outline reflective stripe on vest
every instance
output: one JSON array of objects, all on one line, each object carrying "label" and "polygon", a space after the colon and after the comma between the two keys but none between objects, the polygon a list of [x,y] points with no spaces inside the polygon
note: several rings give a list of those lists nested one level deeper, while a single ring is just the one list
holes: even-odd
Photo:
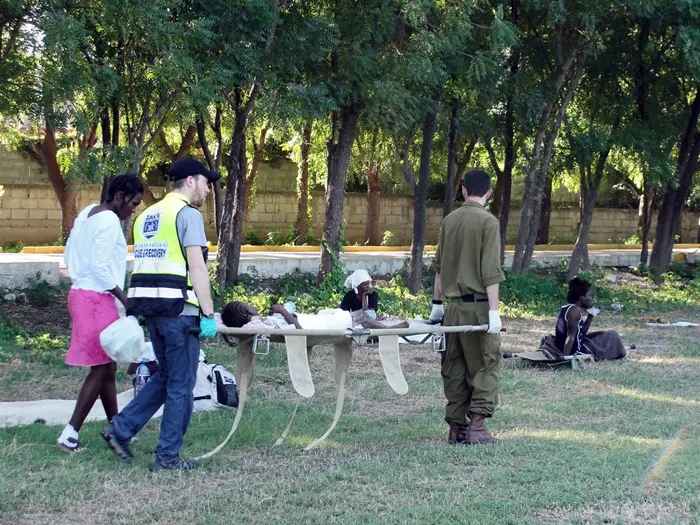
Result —
[{"label": "reflective stripe on vest", "polygon": [[159,202],[145,210],[136,220],[134,226],[134,267],[128,292],[128,308],[130,315],[159,316],[176,316],[183,312],[185,302],[199,308],[199,304],[188,276],[186,256],[180,242],[177,229],[177,216],[189,203],[180,193],[169,193]]}]

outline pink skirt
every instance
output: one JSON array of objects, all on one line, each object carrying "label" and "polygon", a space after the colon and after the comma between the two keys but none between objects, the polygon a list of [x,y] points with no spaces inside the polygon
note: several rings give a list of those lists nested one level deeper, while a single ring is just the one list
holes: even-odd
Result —
[{"label": "pink skirt", "polygon": [[115,302],[115,297],[108,293],[101,293],[79,289],[71,289],[68,296],[68,307],[72,322],[72,328],[70,346],[65,360],[66,364],[76,366],[94,366],[108,363],[112,361],[102,348],[100,342],[100,334],[108,326],[119,319],[119,314]]}]

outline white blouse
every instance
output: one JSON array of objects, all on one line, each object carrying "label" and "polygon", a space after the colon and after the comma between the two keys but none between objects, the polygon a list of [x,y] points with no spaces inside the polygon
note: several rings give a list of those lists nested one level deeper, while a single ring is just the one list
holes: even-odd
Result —
[{"label": "white blouse", "polygon": [[118,216],[110,211],[103,211],[88,217],[89,213],[97,205],[90,205],[80,212],[75,222],[65,248],[64,258],[72,283],[72,289],[80,289],[104,293],[118,286],[123,288],[125,283],[127,259],[127,245]]}]

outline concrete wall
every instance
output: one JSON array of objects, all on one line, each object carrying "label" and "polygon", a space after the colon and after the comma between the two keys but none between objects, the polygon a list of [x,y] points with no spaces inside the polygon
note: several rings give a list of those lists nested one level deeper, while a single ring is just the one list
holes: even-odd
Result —
[{"label": "concrete wall", "polygon": [[[56,242],[60,235],[61,211],[43,166],[23,154],[7,151],[0,147],[0,184],[4,185],[5,194],[0,198],[0,245],[16,242],[27,244],[46,244]],[[290,189],[295,188],[297,168],[293,162],[283,160],[274,165],[261,164],[257,179],[258,190],[252,200],[248,227],[264,239],[269,231],[276,230],[284,235],[296,219],[296,194]],[[637,210],[600,208],[595,211],[590,243],[616,243],[634,234],[637,229]],[[410,245],[413,220],[413,205],[410,196],[381,196],[380,232],[392,231],[400,244]],[[347,194],[344,202],[345,236],[351,243],[363,241],[367,215],[366,194]],[[552,209],[550,240],[554,243],[574,242],[576,235],[578,208],[571,207]],[[315,238],[320,238],[324,219],[325,197],[323,192],[313,192],[311,198],[311,227]],[[428,204],[426,216],[426,244],[436,244],[442,213],[442,204]],[[698,213],[684,213],[682,217],[681,242],[694,242],[698,241]],[[214,209],[212,198],[202,209],[208,237],[212,242],[216,242]],[[78,201],[79,208],[99,201],[99,186],[87,186],[82,189]],[[507,241],[514,242],[519,225],[520,209],[512,209]],[[161,197],[165,191],[163,187],[150,187],[156,197]]]}]

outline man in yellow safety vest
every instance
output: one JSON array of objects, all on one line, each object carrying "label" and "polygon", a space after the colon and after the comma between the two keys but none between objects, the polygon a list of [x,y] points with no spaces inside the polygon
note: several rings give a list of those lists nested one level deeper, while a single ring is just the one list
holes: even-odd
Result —
[{"label": "man in yellow safety vest", "polygon": [[212,183],[220,179],[220,174],[208,171],[201,163],[192,159],[183,159],[172,165],[168,172],[172,189],[164,198],[141,213],[134,224],[134,267],[128,292],[127,314],[145,317],[159,368],[134,400],[118,414],[102,432],[103,437],[113,451],[123,460],[132,460],[133,454],[129,448],[130,441],[164,404],[159,441],[151,471],[196,469],[196,462],[182,459],[179,454],[193,408],[193,392],[200,352],[200,336],[210,337],[216,335],[216,324],[206,263],[208,254],[203,217],[197,208],[204,204]]}]

